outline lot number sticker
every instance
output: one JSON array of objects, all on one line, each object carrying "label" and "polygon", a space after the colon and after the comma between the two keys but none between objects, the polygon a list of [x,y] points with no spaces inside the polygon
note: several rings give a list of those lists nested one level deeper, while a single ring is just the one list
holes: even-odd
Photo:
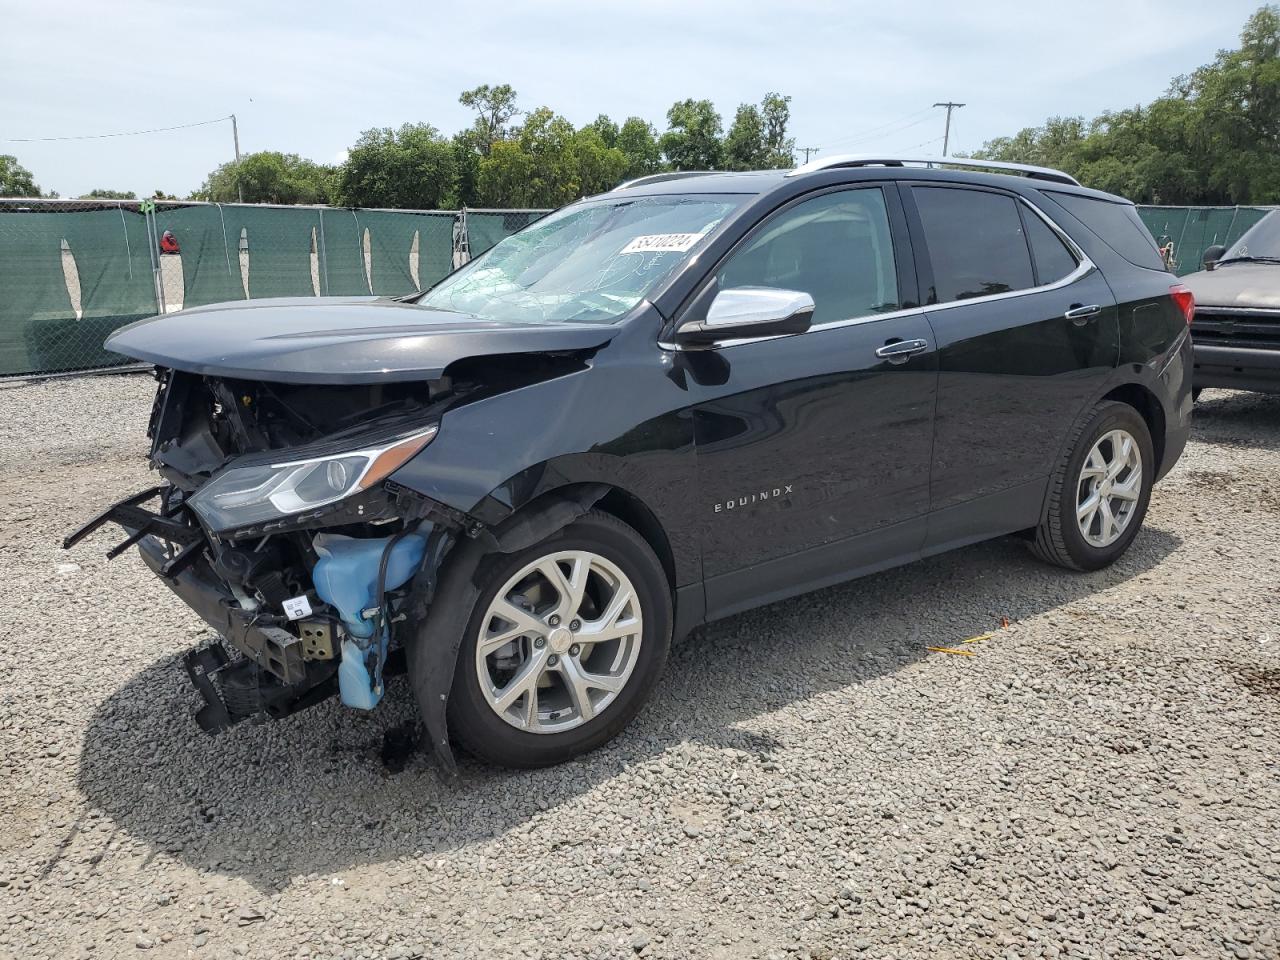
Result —
[{"label": "lot number sticker", "polygon": [[621,254],[636,253],[661,252],[686,252],[702,238],[703,234],[699,233],[669,233],[667,234],[645,235],[636,237],[621,250]]}]

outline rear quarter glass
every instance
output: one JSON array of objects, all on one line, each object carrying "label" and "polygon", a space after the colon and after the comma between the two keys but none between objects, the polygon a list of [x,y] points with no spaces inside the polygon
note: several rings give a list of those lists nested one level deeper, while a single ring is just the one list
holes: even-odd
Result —
[{"label": "rear quarter glass", "polygon": [[1121,201],[1113,201],[1056,191],[1043,191],[1080,221],[1120,256],[1137,266],[1164,272],[1167,268],[1150,233],[1139,217],[1133,204]]}]

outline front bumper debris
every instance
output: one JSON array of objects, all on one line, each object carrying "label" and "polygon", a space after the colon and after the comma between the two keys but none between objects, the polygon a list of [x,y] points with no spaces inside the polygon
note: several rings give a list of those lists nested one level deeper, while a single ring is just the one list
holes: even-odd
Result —
[{"label": "front bumper debris", "polygon": [[[183,501],[170,498],[171,488],[167,486],[154,486],[120,500],[63,539],[62,549],[70,549],[86,537],[107,523],[116,523],[128,532],[126,539],[106,552],[107,560],[113,559],[148,536],[157,537],[177,547],[176,552],[166,557],[161,565],[153,568],[162,578],[169,579],[188,566],[196,559],[206,543],[206,536],[200,526],[184,522],[179,516],[186,507]],[[145,509],[140,505],[156,498],[161,500],[161,512],[157,514]]]}]

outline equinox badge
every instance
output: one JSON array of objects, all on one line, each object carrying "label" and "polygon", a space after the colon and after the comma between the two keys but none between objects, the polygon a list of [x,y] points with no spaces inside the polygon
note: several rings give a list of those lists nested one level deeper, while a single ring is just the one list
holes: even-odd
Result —
[{"label": "equinox badge", "polygon": [[767,500],[776,499],[793,493],[793,487],[790,483],[786,485],[765,490],[715,503],[713,507],[715,514]]}]

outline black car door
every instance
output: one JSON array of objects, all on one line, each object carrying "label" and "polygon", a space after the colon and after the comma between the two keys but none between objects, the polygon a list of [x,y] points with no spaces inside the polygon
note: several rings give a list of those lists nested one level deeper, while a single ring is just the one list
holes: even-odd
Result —
[{"label": "black car door", "polygon": [[1072,241],[1025,199],[999,190],[958,185],[915,184],[906,198],[927,312],[938,346],[938,400],[930,487],[931,515],[926,553],[1036,524],[1047,480],[1073,422],[1107,380],[1119,358],[1116,302],[1104,278]]},{"label": "black car door", "polygon": [[717,616],[845,578],[855,572],[917,556],[923,539],[936,378],[932,333],[923,312],[917,308],[911,255],[896,187],[876,186],[832,190],[800,199],[770,216],[740,243],[715,272],[716,289],[761,286],[808,292],[817,305],[811,329],[803,334],[720,345],[715,351],[680,355],[703,382],[719,382],[693,409],[703,559],[709,616]]}]

